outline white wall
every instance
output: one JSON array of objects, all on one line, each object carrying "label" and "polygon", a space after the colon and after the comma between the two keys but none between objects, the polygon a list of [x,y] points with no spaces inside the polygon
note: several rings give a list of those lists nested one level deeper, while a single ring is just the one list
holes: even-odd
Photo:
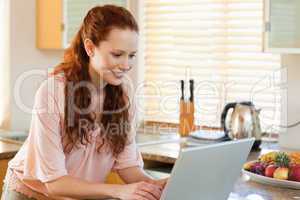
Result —
[{"label": "white wall", "polygon": [[[10,25],[11,23],[10,32],[10,69],[11,113],[11,130],[28,130],[31,118],[31,114],[26,112],[18,105],[13,93],[16,82],[24,72],[27,72],[31,70],[38,69],[47,70],[48,67],[52,67],[59,63],[63,54],[63,51],[55,50],[40,50],[35,47],[36,43],[36,31],[35,27],[36,23],[35,8],[35,0],[28,0],[24,1],[20,0],[10,0]],[[43,78],[38,75],[25,79],[18,93],[20,94],[22,102],[26,107],[31,108],[33,104],[34,95],[38,86]]]},{"label": "white wall", "polygon": [[[283,108],[286,113],[283,112],[283,116],[286,114],[286,123],[283,123],[284,127],[290,125],[300,121],[300,55],[282,55],[282,67],[287,69],[287,96],[286,103]],[[300,125],[292,128],[285,129],[280,135],[279,142],[281,147],[289,149],[300,149]]]},{"label": "white wall", "polygon": [[130,10],[133,14],[139,25],[139,43],[137,57],[136,64],[134,68],[132,70],[129,75],[131,78],[133,83],[134,89],[135,98],[135,102],[137,109],[136,115],[137,119],[137,123],[139,123],[144,120],[143,119],[144,117],[143,112],[143,108],[144,104],[143,99],[141,96],[143,93],[143,88],[142,88],[144,81],[145,70],[144,65],[144,31],[143,26],[141,26],[142,21],[143,19],[143,15],[142,13],[144,12],[142,2],[143,4],[143,1],[137,0],[130,0]]}]

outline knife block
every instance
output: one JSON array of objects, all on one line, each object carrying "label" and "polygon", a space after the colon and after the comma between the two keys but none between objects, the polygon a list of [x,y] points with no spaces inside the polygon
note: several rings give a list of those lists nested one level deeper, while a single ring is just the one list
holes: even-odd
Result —
[{"label": "knife block", "polygon": [[179,133],[181,137],[185,137],[189,135],[194,129],[194,102],[190,101],[186,102],[182,100],[180,102],[180,107],[179,126]]}]

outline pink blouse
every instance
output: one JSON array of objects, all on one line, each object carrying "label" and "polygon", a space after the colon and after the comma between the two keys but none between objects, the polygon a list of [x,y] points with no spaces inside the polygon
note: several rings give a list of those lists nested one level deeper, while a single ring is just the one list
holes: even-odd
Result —
[{"label": "pink blouse", "polygon": [[[51,76],[41,85],[36,94],[30,130],[28,137],[19,151],[13,159],[9,163],[9,169],[12,174],[11,179],[8,184],[9,188],[25,194],[26,196],[38,199],[49,199],[47,190],[45,183],[66,175],[79,178],[87,181],[98,182],[104,182],[106,177],[110,171],[136,166],[143,167],[143,162],[134,139],[125,147],[124,151],[117,156],[117,158],[113,157],[108,149],[108,145],[104,144],[99,153],[96,149],[97,141],[101,141],[100,128],[90,132],[90,143],[86,145],[79,145],[79,148],[75,148],[69,153],[64,153],[61,140],[63,135],[62,130],[64,114],[64,90],[65,80],[60,76]],[[101,99],[98,94],[92,94],[92,98]],[[101,101],[97,103],[101,106]],[[131,138],[134,138],[134,134],[132,134]],[[66,200],[71,198],[62,198]]]}]

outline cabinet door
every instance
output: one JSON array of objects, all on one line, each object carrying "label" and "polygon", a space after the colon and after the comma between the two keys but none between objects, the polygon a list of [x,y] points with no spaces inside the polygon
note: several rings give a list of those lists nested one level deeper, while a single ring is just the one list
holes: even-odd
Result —
[{"label": "cabinet door", "polygon": [[8,168],[8,163],[10,159],[1,159],[0,162],[0,195],[2,194],[3,182],[6,174],[7,166]]},{"label": "cabinet door", "polygon": [[37,47],[41,49],[63,49],[67,47],[78,30],[82,22],[84,17],[89,9],[97,5],[112,4],[122,6],[128,8],[128,4],[129,0],[65,0],[36,0],[36,19]]},{"label": "cabinet door", "polygon": [[63,15],[64,21],[64,32],[63,39],[64,43],[63,45],[65,48],[68,47],[72,39],[75,35],[79,29],[82,22],[89,9],[93,7],[98,5],[111,4],[121,6],[128,8],[126,0],[64,0],[64,17]]},{"label": "cabinet door", "polygon": [[265,50],[270,52],[285,53],[300,53],[300,0],[265,0]]},{"label": "cabinet door", "polygon": [[62,49],[63,45],[63,40],[62,35],[63,31],[62,20],[62,0],[36,0],[36,44],[37,48],[42,49]]},{"label": "cabinet door", "polygon": [[116,172],[110,172],[108,176],[107,175],[106,180],[105,182],[109,184],[125,184],[125,183],[121,178]]}]

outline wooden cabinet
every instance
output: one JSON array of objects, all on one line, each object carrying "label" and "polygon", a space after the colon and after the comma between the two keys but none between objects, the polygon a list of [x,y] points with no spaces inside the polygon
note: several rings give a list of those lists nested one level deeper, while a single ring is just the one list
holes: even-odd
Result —
[{"label": "wooden cabinet", "polygon": [[49,1],[45,0],[37,0],[36,9],[37,7],[36,24],[36,39],[37,39],[36,43],[38,48],[45,49],[61,49],[63,46],[63,40],[62,36],[64,28],[63,26],[62,15],[62,4],[61,0],[53,0]]},{"label": "wooden cabinet", "polygon": [[106,183],[111,184],[124,184],[124,182],[119,175],[115,172],[111,172],[107,177],[106,179]]},{"label": "wooden cabinet", "polygon": [[264,3],[265,33],[264,31],[264,47],[265,51],[269,52],[280,53],[300,53],[300,0],[265,0]]},{"label": "wooden cabinet", "polygon": [[97,5],[112,4],[128,7],[128,1],[124,0],[36,0],[36,42],[37,48],[44,49],[63,49],[67,47],[79,28],[82,21],[88,10],[93,7]]},{"label": "wooden cabinet", "polygon": [[8,165],[8,163],[10,159],[1,159],[0,162],[0,197],[2,193],[2,192],[4,177],[5,179],[6,172]]}]

